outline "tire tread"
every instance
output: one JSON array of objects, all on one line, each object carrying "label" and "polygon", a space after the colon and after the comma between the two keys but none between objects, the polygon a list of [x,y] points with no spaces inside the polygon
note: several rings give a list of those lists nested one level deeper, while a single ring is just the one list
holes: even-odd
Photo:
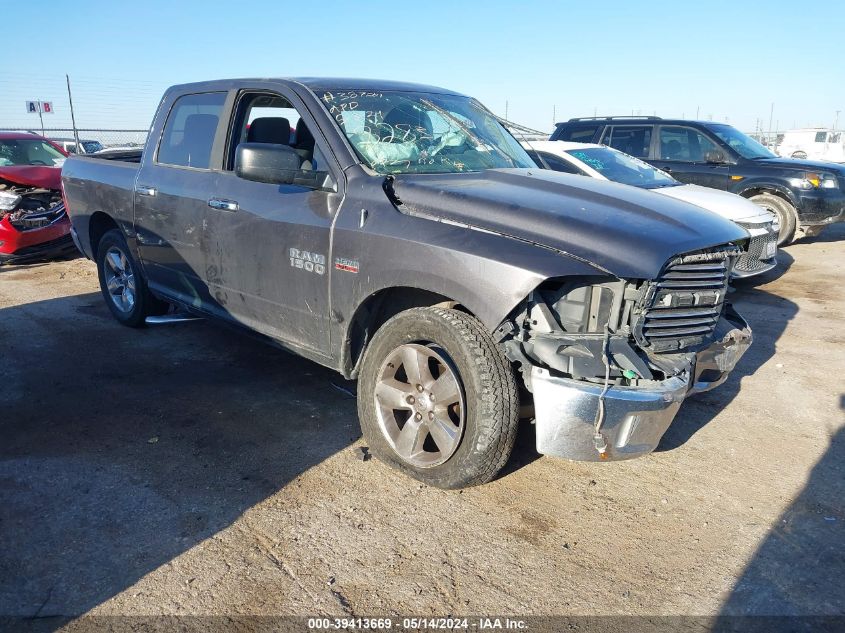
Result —
[{"label": "tire tread", "polygon": [[[376,333],[365,353],[358,389],[358,406],[362,429],[376,455],[419,480],[441,488],[452,489],[479,485],[491,481],[508,461],[515,442],[519,418],[519,393],[514,373],[509,361],[480,321],[472,315],[455,309],[438,307],[423,307],[406,310],[389,319]],[[405,463],[389,448],[376,422],[370,389],[376,373],[387,351],[381,343],[385,337],[410,341],[408,331],[414,328],[435,332],[449,332],[449,338],[456,340],[465,363],[473,366],[473,393],[468,393],[466,376],[461,376],[467,399],[474,398],[475,411],[472,437],[476,444],[471,447],[461,446],[455,456],[443,464],[429,469],[421,469]],[[467,427],[462,443],[469,440]],[[445,350],[451,354],[459,350]]]}]

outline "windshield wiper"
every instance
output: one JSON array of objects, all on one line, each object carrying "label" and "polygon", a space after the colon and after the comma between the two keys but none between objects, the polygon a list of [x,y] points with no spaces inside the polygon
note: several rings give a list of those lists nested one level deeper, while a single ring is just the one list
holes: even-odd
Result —
[{"label": "windshield wiper", "polygon": [[487,143],[471,131],[468,127],[452,114],[430,101],[426,99],[421,99],[421,102],[430,107],[443,117],[453,122],[460,130],[466,134],[468,138],[473,140],[478,148],[479,146],[490,147],[510,161],[512,166],[516,167],[516,161],[502,150],[494,145]]}]

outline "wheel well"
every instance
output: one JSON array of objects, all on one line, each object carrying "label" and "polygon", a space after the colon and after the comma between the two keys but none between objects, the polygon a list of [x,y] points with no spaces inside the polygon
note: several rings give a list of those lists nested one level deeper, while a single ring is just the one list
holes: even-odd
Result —
[{"label": "wheel well", "polygon": [[764,186],[754,187],[742,191],[740,195],[745,198],[750,198],[756,195],[763,194],[769,194],[780,198],[789,204],[794,207],[794,203],[789,198],[789,197],[782,192],[776,189]]},{"label": "wheel well", "polygon": [[89,224],[89,235],[92,252],[92,256],[96,258],[99,241],[106,232],[113,229],[119,228],[116,222],[110,216],[103,212],[97,212],[92,215]]},{"label": "wheel well", "polygon": [[370,296],[358,306],[348,328],[342,356],[342,370],[347,377],[354,378],[357,374],[358,367],[364,351],[372,336],[384,323],[397,314],[410,308],[438,306],[456,308],[469,313],[462,305],[446,296],[430,291],[412,287],[394,287],[379,291]]}]

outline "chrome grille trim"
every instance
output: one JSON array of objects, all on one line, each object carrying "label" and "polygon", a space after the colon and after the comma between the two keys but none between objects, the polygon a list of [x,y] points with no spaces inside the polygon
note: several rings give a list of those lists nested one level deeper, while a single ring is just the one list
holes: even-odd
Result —
[{"label": "chrome grille trim", "polygon": [[776,243],[778,238],[778,233],[774,231],[772,223],[768,222],[764,226],[739,223],[746,229],[757,228],[765,228],[767,232],[761,235],[752,236],[749,243],[747,252],[739,257],[736,263],[735,268],[737,272],[746,273],[750,273],[759,270],[767,269],[771,267],[772,258],[764,259],[763,256],[766,250],[766,246],[771,243]]},{"label": "chrome grille trim", "polygon": [[632,331],[637,342],[645,349],[655,352],[667,352],[688,350],[709,342],[721,315],[732,269],[736,259],[743,254],[739,247],[732,245],[719,247],[675,257],[665,264],[658,278],[648,283],[632,322]]}]

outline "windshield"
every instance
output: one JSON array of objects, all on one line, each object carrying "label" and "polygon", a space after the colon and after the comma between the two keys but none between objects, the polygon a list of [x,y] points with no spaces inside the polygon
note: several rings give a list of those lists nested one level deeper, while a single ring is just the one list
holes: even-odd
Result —
[{"label": "windshield", "polygon": [[574,150],[567,150],[567,153],[612,181],[643,188],[655,188],[680,185],[679,182],[664,172],[636,158],[607,147],[589,148]]},{"label": "windshield", "polygon": [[507,132],[493,115],[475,100],[462,96],[407,92],[325,91],[320,99],[340,127],[363,162],[375,171],[383,174],[472,172],[495,168],[533,168],[535,164],[515,139]]},{"label": "windshield", "polygon": [[103,145],[98,141],[80,141],[80,143],[86,153],[93,153],[104,149]]},{"label": "windshield", "polygon": [[0,141],[0,166],[27,166],[31,165],[46,166],[60,166],[64,163],[65,157],[61,152],[51,145],[38,139],[7,139]]},{"label": "windshield", "polygon": [[741,156],[747,159],[766,158],[772,158],[777,157],[772,152],[753,139],[729,125],[711,125],[709,127],[720,139],[726,143]]}]

